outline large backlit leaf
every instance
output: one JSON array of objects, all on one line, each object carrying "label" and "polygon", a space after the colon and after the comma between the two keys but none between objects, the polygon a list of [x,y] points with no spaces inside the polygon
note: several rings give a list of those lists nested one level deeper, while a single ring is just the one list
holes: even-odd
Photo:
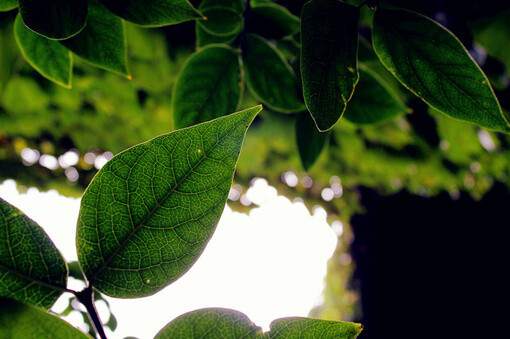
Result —
[{"label": "large backlit leaf", "polygon": [[24,23],[28,27],[32,30],[42,35],[51,39],[65,39],[75,35],[84,27],[87,17],[87,0],[19,0],[19,10]]},{"label": "large backlit leaf", "polygon": [[51,240],[41,227],[18,209],[0,198],[0,296],[7,297],[42,308],[50,308],[66,287],[67,275],[67,267],[62,256]]},{"label": "large backlit leaf", "polygon": [[144,26],[155,27],[180,23],[186,21],[202,18],[201,14],[186,0],[146,0],[142,1],[138,0],[99,0],[103,5],[111,11],[122,18],[133,23]]},{"label": "large backlit leaf", "polygon": [[180,128],[189,126],[217,118],[227,112],[235,111],[241,98],[241,89],[243,81],[240,66],[238,53],[230,47],[221,45],[211,45],[193,54],[187,62],[182,70],[172,95],[172,105],[175,127]]},{"label": "large backlit leaf", "polygon": [[73,52],[96,66],[128,76],[127,63],[126,38],[123,20],[113,14],[100,4],[98,0],[89,0],[89,7],[87,23],[84,29],[77,35],[67,40],[61,41],[61,43]]},{"label": "large backlit leaf", "polygon": [[261,328],[257,326],[243,313],[231,309],[215,308],[209,308],[193,311],[185,314],[177,318],[164,327],[155,337],[155,339],[178,338],[292,338],[321,338],[354,339],[361,331],[361,325],[347,322],[326,321],[322,320],[306,318],[284,318],[273,321],[269,332],[263,333]]},{"label": "large backlit leaf", "polygon": [[314,164],[324,149],[326,145],[329,136],[329,132],[320,132],[317,128],[309,112],[304,112],[299,115],[296,124],[296,138],[300,159],[303,167],[306,171]]},{"label": "large backlit leaf", "polygon": [[9,11],[18,7],[18,0],[0,0],[0,12],[7,11]]},{"label": "large backlit leaf", "polygon": [[454,118],[475,123],[488,128],[500,131],[510,131],[510,127],[503,114],[492,89],[486,77],[456,37],[437,23],[419,14],[404,10],[398,10],[378,9],[374,17],[373,40],[374,49],[384,65],[398,78],[401,83],[434,108]]},{"label": "large backlit leaf", "polygon": [[0,338],[25,338],[72,339],[91,338],[68,323],[50,314],[25,304],[10,299],[0,298]]},{"label": "large backlit leaf", "polygon": [[69,51],[57,41],[47,39],[33,32],[24,26],[21,17],[18,15],[15,21],[14,30],[16,40],[21,51],[28,63],[42,75],[52,81],[67,88],[71,88],[72,64],[71,52]]},{"label": "large backlit leaf", "polygon": [[360,78],[352,98],[344,113],[344,118],[354,123],[361,124],[374,124],[391,118],[406,112],[406,107],[396,93],[394,93],[378,75],[368,69],[360,69]]},{"label": "large backlit leaf", "polygon": [[295,73],[279,51],[268,41],[254,34],[247,34],[243,47],[243,59],[248,88],[253,95],[273,110],[281,112],[297,112],[305,109],[300,97],[299,89]]},{"label": "large backlit leaf", "polygon": [[301,18],[301,73],[303,84],[303,91],[305,102],[319,129],[324,131],[330,129],[341,117],[352,95],[358,79],[357,62],[359,8],[334,0],[312,0],[303,7]]},{"label": "large backlit leaf", "polygon": [[262,108],[258,106],[225,117],[160,136],[118,154],[99,171],[83,195],[77,229],[77,250],[80,263],[90,283],[101,292],[109,296],[129,298],[151,295],[182,276],[197,260],[210,238],[222,213],[232,181],[234,170],[246,130],[255,116]]}]

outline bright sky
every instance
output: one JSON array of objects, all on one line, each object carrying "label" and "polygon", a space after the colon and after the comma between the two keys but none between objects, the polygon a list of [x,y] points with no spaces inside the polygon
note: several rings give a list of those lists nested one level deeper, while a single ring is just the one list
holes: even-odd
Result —
[{"label": "bright sky", "polygon": [[[233,212],[227,205],[214,236],[201,257],[188,273],[171,285],[153,296],[139,299],[119,299],[107,298],[118,321],[118,329],[108,338],[123,338],[131,335],[142,339],[151,338],[172,319],[186,312],[205,307],[220,307],[236,309],[248,315],[253,322],[267,330],[271,321],[277,318],[292,316],[306,316],[311,308],[320,300],[328,260],[335,249],[337,237],[327,223],[324,209],[316,208],[312,216],[301,202],[293,203],[285,197],[278,196],[275,188],[268,186],[264,179],[257,179],[247,193],[248,198],[259,205],[248,214]],[[43,193],[34,188],[29,188],[26,194],[19,194],[13,180],[6,180],[0,187],[0,197],[19,208],[42,226],[62,253],[67,261],[77,260],[75,248],[75,230],[80,200],[62,197],[55,191]],[[78,326],[78,314],[71,315],[67,320]],[[61,308],[62,303],[57,302],[55,308]],[[97,305],[101,316],[101,305]]]}]

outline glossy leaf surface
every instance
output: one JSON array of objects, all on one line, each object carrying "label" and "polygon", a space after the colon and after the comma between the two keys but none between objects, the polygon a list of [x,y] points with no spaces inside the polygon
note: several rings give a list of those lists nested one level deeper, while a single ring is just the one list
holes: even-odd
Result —
[{"label": "glossy leaf surface", "polygon": [[25,304],[9,299],[0,298],[0,338],[37,338],[60,339],[85,339],[90,337],[57,317]]},{"label": "glossy leaf surface", "polygon": [[417,13],[401,10],[378,9],[374,17],[373,40],[374,49],[384,65],[398,78],[401,83],[434,108],[456,119],[467,121],[492,129],[500,131],[510,131],[508,123],[504,117],[498,102],[486,77],[456,37],[443,27],[431,20]]},{"label": "glossy leaf surface", "polygon": [[18,14],[14,26],[14,31],[17,42],[20,49],[27,62],[42,75],[52,81],[62,86],[69,88],[71,87],[72,67],[72,61],[71,52],[69,51],[57,41],[47,39],[33,32],[24,26],[21,18]]},{"label": "glossy leaf surface", "polygon": [[29,304],[46,309],[50,308],[66,287],[67,275],[67,268],[64,259],[49,237],[40,226],[15,207],[0,198],[0,296],[7,297]]},{"label": "glossy leaf surface", "polygon": [[386,84],[376,73],[367,69],[360,69],[360,78],[352,98],[344,113],[344,118],[354,123],[361,124],[374,124],[391,118],[406,112],[406,107],[402,101]]},{"label": "glossy leaf surface", "polygon": [[202,17],[187,0],[147,0],[143,1],[135,0],[99,0],[103,5],[115,14],[124,19],[139,25],[153,27],[175,24],[191,20],[198,19]]},{"label": "glossy leaf surface", "polygon": [[263,333],[261,328],[257,326],[244,314],[236,310],[220,308],[208,308],[194,311],[185,314],[175,319],[166,326],[156,335],[155,339],[178,338],[287,338],[323,338],[354,339],[361,331],[361,325],[347,322],[339,322],[297,317],[293,318],[284,318],[273,321],[269,332]]},{"label": "glossy leaf surface", "polygon": [[119,73],[126,76],[128,75],[127,64],[126,37],[123,20],[113,14],[100,4],[98,0],[89,0],[89,7],[87,23],[83,30],[75,36],[66,40],[60,42],[73,52],[87,61],[99,67]]},{"label": "glossy leaf surface", "polygon": [[300,159],[303,167],[306,171],[314,164],[324,149],[326,145],[329,136],[329,132],[320,132],[317,128],[309,112],[304,112],[299,115],[296,124],[296,138]]},{"label": "glossy leaf surface", "polygon": [[258,106],[225,117],[160,136],[118,154],[100,170],[83,195],[77,229],[77,250],[80,263],[90,283],[99,291],[109,296],[129,298],[151,295],[182,276],[199,257],[210,238],[222,213],[232,181],[234,170],[246,130],[255,116],[262,108]]},{"label": "glossy leaf surface", "polygon": [[303,84],[303,91],[305,102],[318,128],[323,131],[330,129],[341,117],[352,95],[358,79],[357,62],[358,29],[359,11],[357,7],[334,0],[312,0],[303,7],[301,18],[301,72]]},{"label": "glossy leaf surface", "polygon": [[287,62],[278,50],[266,40],[254,34],[247,34],[243,48],[243,56],[244,68],[246,73],[247,85],[251,93],[273,110],[281,112],[297,112],[305,109],[300,97],[299,89],[295,73]]},{"label": "glossy leaf surface", "polygon": [[13,10],[14,9],[18,7],[18,0],[0,0],[0,12]]},{"label": "glossy leaf surface", "polygon": [[227,112],[235,111],[241,98],[243,81],[240,66],[238,53],[230,47],[221,45],[211,45],[193,54],[182,70],[172,95],[172,106],[174,117],[174,123],[176,128],[186,127],[213,119],[223,115]]},{"label": "glossy leaf surface", "polygon": [[87,17],[87,0],[19,0],[19,10],[24,23],[30,29],[50,39],[66,39],[77,34],[85,25]]}]

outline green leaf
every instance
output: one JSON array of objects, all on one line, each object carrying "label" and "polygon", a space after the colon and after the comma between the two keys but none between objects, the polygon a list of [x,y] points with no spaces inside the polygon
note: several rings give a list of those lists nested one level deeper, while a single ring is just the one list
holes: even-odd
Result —
[{"label": "green leaf", "polygon": [[510,127],[503,114],[487,78],[459,41],[453,34],[437,23],[419,14],[404,10],[398,10],[378,9],[374,17],[373,40],[374,49],[385,67],[393,73],[401,83],[426,102],[432,107],[456,119],[467,121],[498,131],[510,131]]},{"label": "green leaf", "polygon": [[186,127],[217,118],[227,112],[232,112],[236,110],[241,98],[243,81],[238,52],[228,46],[216,45],[211,45],[193,54],[186,63],[181,72],[172,95],[172,106],[174,118],[174,127],[179,128]]},{"label": "green leaf", "polygon": [[[195,25],[196,27],[196,42],[198,47],[204,46],[210,44],[230,44],[235,41],[240,32],[234,28],[230,34],[223,35],[213,34],[207,31],[204,26],[203,23],[207,21],[212,21],[215,27],[221,27],[223,21],[221,17],[212,15],[212,17],[208,16],[206,21],[201,20],[197,20]],[[244,23],[244,19],[242,15],[244,11],[244,0],[205,0],[200,3],[199,10],[203,13],[215,8],[227,8],[235,12],[242,19],[241,28]],[[212,32],[211,29],[208,30]]]},{"label": "green leaf", "polygon": [[18,7],[18,0],[0,0],[0,12],[9,11],[14,9]]},{"label": "green leaf", "polygon": [[77,229],[77,252],[81,266],[91,285],[104,294],[114,297],[130,298],[147,296],[157,292],[183,275],[197,260],[212,235],[223,210],[232,181],[234,170],[246,130],[262,106],[257,106],[246,110],[208,122],[172,132],[133,147],[117,155],[100,170],[83,195]]},{"label": "green leaf", "polygon": [[406,112],[406,107],[404,103],[376,73],[368,69],[360,68],[360,78],[352,98],[344,113],[344,118],[356,124],[372,124],[381,122]]},{"label": "green leaf", "polygon": [[325,338],[348,339],[354,339],[361,333],[362,329],[361,324],[346,322],[331,321],[298,317],[291,317],[287,318],[283,318],[273,321],[270,326],[270,330],[269,334],[270,338]]},{"label": "green leaf", "polygon": [[319,130],[324,131],[330,129],[341,117],[353,93],[356,84],[358,80],[357,60],[359,8],[334,0],[312,0],[304,5],[301,15],[301,73],[303,84],[303,91],[305,102]]},{"label": "green leaf", "polygon": [[242,53],[248,88],[253,95],[273,110],[281,112],[296,112],[303,111],[305,108],[301,100],[299,89],[295,73],[280,52],[268,41],[254,34],[247,34],[243,47]]},{"label": "green leaf", "polygon": [[100,0],[101,3],[113,13],[126,20],[142,26],[152,27],[156,27],[175,24],[191,20],[202,18],[202,15],[186,0],[147,0],[143,1],[135,0]]},{"label": "green leaf", "polygon": [[206,32],[197,21],[195,30],[196,34],[196,41],[197,47],[201,47],[212,44],[231,44],[235,41],[239,34],[235,33],[231,35],[225,36],[220,36],[211,34]]},{"label": "green leaf", "polygon": [[299,32],[300,28],[300,19],[288,11],[285,7],[272,3],[262,3],[260,4],[252,5],[251,10],[252,17],[251,21],[252,26],[250,31],[258,33],[269,39],[279,39],[292,34]]},{"label": "green leaf", "polygon": [[123,21],[108,10],[96,0],[89,0],[89,9],[87,23],[84,29],[77,35],[67,40],[61,41],[62,44],[76,54],[92,64],[105,69],[113,71],[125,76],[129,75],[127,68],[126,34]]},{"label": "green leaf", "polygon": [[0,298],[0,338],[27,338],[68,339],[91,338],[68,323],[52,315],[30,306],[10,299]]},{"label": "green leaf", "polygon": [[51,39],[66,39],[75,35],[81,31],[85,25],[87,17],[87,0],[19,0],[19,11],[25,25],[32,30],[37,33]]},{"label": "green leaf", "polygon": [[220,308],[207,308],[193,311],[180,316],[164,327],[155,337],[155,339],[178,338],[279,338],[325,338],[352,339],[356,338],[362,329],[360,324],[345,322],[329,321],[314,319],[297,317],[289,318],[284,318],[273,321],[269,332],[263,333],[261,328],[257,326],[244,314],[236,310]]},{"label": "green leaf", "polygon": [[67,268],[64,259],[49,237],[40,226],[15,207],[0,198],[0,296],[7,297],[45,309],[49,309],[66,288],[67,276]]},{"label": "green leaf", "polygon": [[239,34],[243,27],[244,21],[242,14],[229,7],[217,6],[205,8],[200,12],[208,19],[196,21],[207,33],[219,36],[230,36],[235,34]]},{"label": "green leaf", "polygon": [[57,41],[47,39],[31,31],[25,27],[19,14],[15,19],[14,30],[16,40],[21,51],[28,63],[42,75],[52,81],[66,88],[71,88],[72,66],[72,57],[70,52]]},{"label": "green leaf", "polygon": [[298,149],[301,162],[304,169],[308,171],[318,158],[326,146],[330,132],[319,132],[309,112],[305,112],[300,114],[296,122],[296,136]]}]

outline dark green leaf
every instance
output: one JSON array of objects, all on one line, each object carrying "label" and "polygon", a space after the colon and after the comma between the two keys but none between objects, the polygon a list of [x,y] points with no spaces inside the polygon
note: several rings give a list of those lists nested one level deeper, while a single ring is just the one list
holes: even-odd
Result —
[{"label": "dark green leaf", "polygon": [[196,34],[196,39],[197,47],[202,47],[211,44],[229,44],[233,43],[236,39],[239,33],[235,33],[231,35],[225,36],[219,36],[208,33],[200,26],[197,21],[195,30]]},{"label": "dark green leaf", "polygon": [[223,115],[227,112],[236,111],[241,98],[243,82],[238,53],[230,47],[219,45],[211,45],[193,54],[187,62],[182,70],[172,95],[172,106],[174,118],[174,127],[179,128],[186,127],[213,119]]},{"label": "dark green leaf", "polygon": [[323,131],[330,129],[341,117],[352,95],[358,79],[357,62],[359,8],[334,0],[312,0],[303,7],[301,18],[301,74],[303,82],[303,91],[305,102],[318,128]]},{"label": "dark green leaf", "polygon": [[283,318],[273,321],[270,326],[270,330],[269,334],[270,338],[325,338],[348,339],[354,339],[361,333],[362,329],[361,324],[348,322],[328,321],[324,320],[299,317],[290,317],[288,318]]},{"label": "dark green leaf", "polygon": [[18,209],[0,198],[0,296],[8,297],[26,303],[46,309],[50,308],[66,287],[67,275],[67,267],[62,256],[49,237],[39,225],[25,215]]},{"label": "dark green leaf", "polygon": [[374,19],[373,42],[376,53],[386,67],[398,78],[401,83],[434,108],[454,118],[475,123],[488,128],[500,131],[510,131],[510,127],[503,114],[492,89],[486,77],[456,37],[437,23],[419,14],[403,10],[377,9]]},{"label": "dark green leaf", "polygon": [[281,112],[294,112],[303,111],[305,108],[301,100],[299,89],[295,73],[279,51],[268,41],[254,34],[247,34],[243,48],[243,59],[248,88],[253,95],[273,110]]},{"label": "dark green leaf", "polygon": [[284,318],[276,320],[271,323],[271,329],[268,333],[263,333],[261,328],[255,325],[245,314],[231,309],[215,308],[207,308],[193,311],[180,316],[164,327],[155,337],[155,339],[178,338],[288,338],[323,338],[352,339],[356,338],[362,329],[360,324],[345,322],[328,321],[315,319],[295,317],[293,318]]},{"label": "dark green leaf", "polygon": [[393,92],[377,74],[367,69],[360,68],[360,78],[355,92],[344,113],[344,117],[351,122],[359,124],[374,124],[391,118],[406,112],[406,107],[397,94]]},{"label": "dark green leaf", "polygon": [[142,26],[155,27],[175,24],[191,20],[202,18],[202,15],[186,0],[147,0],[143,1],[137,0],[99,0],[103,5],[115,14],[126,20]]},{"label": "dark green leaf", "polygon": [[47,39],[31,31],[23,25],[22,18],[18,15],[15,21],[14,28],[15,37],[19,47],[27,62],[43,76],[56,83],[67,88],[71,88],[72,66],[72,61],[71,52],[69,51],[57,41]]},{"label": "dark green leaf", "polygon": [[91,338],[68,323],[52,315],[30,306],[10,299],[0,298],[0,338],[35,338],[58,339],[63,339],[68,338],[70,339]]},{"label": "dark green leaf", "polygon": [[299,115],[296,124],[296,135],[299,154],[303,168],[307,171],[316,161],[324,149],[329,136],[329,132],[319,132],[309,112],[304,112]]},{"label": "dark green leaf", "polygon": [[250,31],[261,35],[269,39],[278,39],[299,32],[300,28],[300,19],[288,11],[285,7],[272,3],[263,3],[261,4],[252,5],[251,9],[252,11],[252,15]]},{"label": "dark green leaf", "polygon": [[157,292],[183,275],[197,260],[212,235],[223,210],[232,181],[234,170],[246,130],[255,116],[263,107],[257,106],[225,117],[160,136],[122,152],[105,165],[97,174],[83,195],[77,229],[77,252],[81,266],[91,285],[104,294],[115,297],[133,298],[146,296]]},{"label": "dark green leaf", "polygon": [[24,23],[30,29],[50,39],[66,39],[75,35],[82,30],[85,25],[87,17],[87,0],[19,0],[19,10]]},{"label": "dark green leaf", "polygon": [[87,61],[99,67],[119,73],[125,76],[129,75],[127,68],[126,35],[123,21],[108,10],[96,0],[89,0],[89,7],[87,23],[84,29],[77,35],[67,40],[61,41],[62,44],[73,52]]},{"label": "dark green leaf", "polygon": [[18,7],[18,0],[0,0],[0,12],[9,11],[14,9]]},{"label": "dark green leaf", "polygon": [[220,36],[230,36],[238,33],[243,29],[244,19],[241,13],[237,13],[234,9],[228,7],[218,6],[205,8],[200,12],[208,19],[197,21],[197,22],[207,33]]},{"label": "dark green leaf", "polygon": [[[203,21],[196,20],[196,40],[198,48],[209,44],[220,43],[229,44],[233,43],[240,32],[234,29],[231,34],[223,35],[212,34],[205,30],[202,24]],[[244,11],[244,0],[205,0],[200,3],[199,10],[202,12],[206,12],[210,9],[219,7],[228,8],[233,11],[241,17]],[[213,18],[207,17],[207,21],[213,21],[213,26],[221,26],[222,22],[222,17],[211,17]],[[244,22],[242,18],[241,29]]]}]

